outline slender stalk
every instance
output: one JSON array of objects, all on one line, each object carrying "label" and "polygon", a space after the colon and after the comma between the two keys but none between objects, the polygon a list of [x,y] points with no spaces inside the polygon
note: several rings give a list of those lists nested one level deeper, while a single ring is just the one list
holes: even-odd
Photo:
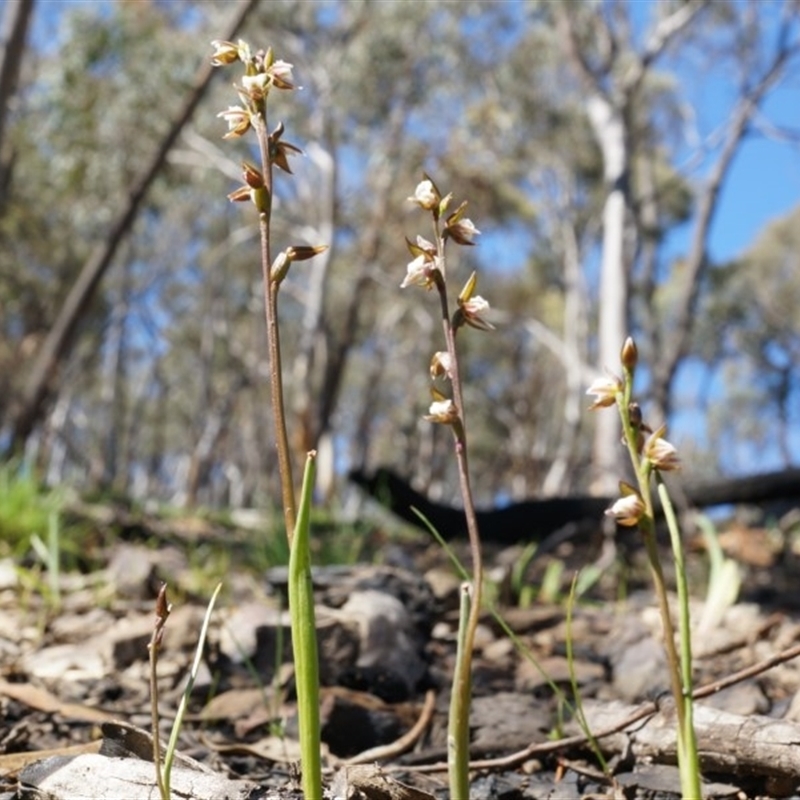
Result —
[{"label": "slender stalk", "polygon": [[157,784],[161,800],[170,800],[170,795],[168,775],[162,771],[161,762],[160,717],[158,705],[158,683],[157,670],[158,656],[163,638],[164,630],[171,608],[167,600],[167,583],[162,583],[156,602],[156,620],[148,647],[149,653],[150,679],[151,719],[153,729],[152,736],[153,760]]},{"label": "slender stalk", "polygon": [[482,603],[483,564],[479,531],[469,476],[466,431],[465,407],[456,346],[456,331],[450,317],[445,278],[445,243],[436,219],[435,226],[438,252],[441,260],[441,278],[436,282],[441,306],[443,330],[450,362],[453,399],[459,417],[452,427],[460,487],[465,510],[472,562],[472,582],[462,588],[462,596],[457,653],[449,716],[448,755],[451,796],[467,798],[469,794],[469,713],[471,705],[471,692],[472,654]]},{"label": "slender stalk", "polygon": [[255,132],[260,156],[260,170],[246,162],[243,166],[245,184],[228,197],[232,200],[251,200],[259,212],[260,248],[269,361],[271,401],[286,534],[290,549],[289,576],[289,599],[298,701],[303,789],[305,800],[322,800],[319,706],[319,673],[314,606],[309,550],[309,521],[316,452],[308,452],[304,475],[299,518],[292,471],[283,388],[281,350],[277,299],[280,285],[293,260],[306,260],[325,250],[327,246],[291,246],[282,251],[277,260],[272,259],[271,220],[274,192],[273,165],[289,172],[286,156],[300,151],[297,147],[281,140],[283,129],[282,123],[270,134],[268,125],[267,98],[271,90],[290,90],[292,65],[274,58],[271,49],[253,54],[245,41],[235,42],[215,41],[214,63],[220,66],[240,61],[244,64],[245,74],[236,89],[244,106],[232,106],[219,115],[227,120],[229,128],[226,138],[242,136],[251,129]]},{"label": "slender stalk", "polygon": [[259,222],[265,314],[268,346],[271,394],[284,517],[287,537],[291,545],[296,521],[296,504],[285,409],[282,372],[282,363],[277,304],[278,286],[270,277],[272,261],[271,250],[271,215],[273,191],[273,169],[269,151],[266,103],[260,113],[252,119],[259,147],[261,166],[267,200],[266,207],[259,213]]},{"label": "slender stalk", "polygon": [[629,412],[632,382],[632,374],[627,374],[625,382],[625,389],[619,405],[625,440],[637,479],[639,492],[645,505],[645,511],[639,523],[639,529],[642,535],[662,622],[664,647],[667,659],[671,689],[676,706],[679,731],[684,729],[685,714],[683,702],[683,688],[680,675],[680,662],[675,643],[675,634],[669,606],[668,593],[657,547],[652,497],[649,483],[650,473],[649,465],[640,459],[637,443],[639,432],[632,427]]},{"label": "slender stalk", "polygon": [[159,729],[160,717],[158,705],[157,657],[156,652],[157,648],[154,644],[155,638],[150,642],[150,685],[152,737],[152,753],[156,780],[161,800],[170,800],[168,791],[165,784],[161,766],[161,749]]},{"label": "slender stalk", "polygon": [[[479,530],[469,474],[466,429],[465,406],[456,345],[456,334],[450,317],[446,287],[443,281],[438,284],[442,315],[443,329],[451,366],[451,381],[453,393],[453,399],[459,415],[459,424],[452,426],[455,440],[455,451],[462,497],[467,525],[472,563],[473,591],[470,615],[470,635],[472,639],[480,616],[483,575],[483,564]],[[442,260],[442,275],[445,275],[444,239],[437,230],[438,249]]]},{"label": "slender stalk", "polygon": [[447,745],[450,794],[452,798],[469,798],[469,714],[471,703],[471,656],[472,642],[469,637],[472,604],[470,583],[464,583],[461,588],[459,622],[456,660],[451,691],[452,692],[448,725],[448,736]]},{"label": "slender stalk", "polygon": [[199,637],[195,648],[195,652],[188,679],[182,695],[171,731],[165,754],[163,773],[163,783],[165,787],[167,800],[169,800],[171,783],[171,770],[177,750],[178,740],[190,698],[198,673],[200,669],[212,613],[223,584],[219,582],[216,587],[207,605]]},{"label": "slender stalk", "polygon": [[693,691],[692,656],[689,596],[680,531],[670,496],[661,476],[657,474],[656,478],[658,491],[670,535],[671,543],[676,570],[676,583],[680,618],[679,625],[681,668],[683,695],[681,702],[684,710],[682,734],[682,752],[678,755],[683,796],[701,798],[700,773],[696,736],[693,721]]},{"label": "slender stalk", "polygon": [[[637,479],[639,496],[645,508],[638,524],[644,542],[663,627],[663,640],[677,720],[677,753],[681,778],[682,794],[687,798],[702,798],[700,771],[693,721],[691,635],[689,612],[689,597],[679,527],[665,486],[662,481],[657,463],[641,453],[648,450],[648,444],[640,442],[643,435],[640,412],[635,423],[631,415],[639,410],[631,401],[636,354],[632,341],[629,349],[627,341],[622,353],[625,376],[622,392],[617,395],[617,403],[623,427],[625,441]],[[657,546],[651,480],[654,475],[670,533],[676,574],[679,614],[680,653],[676,645],[674,628],[669,607],[668,594]]]}]

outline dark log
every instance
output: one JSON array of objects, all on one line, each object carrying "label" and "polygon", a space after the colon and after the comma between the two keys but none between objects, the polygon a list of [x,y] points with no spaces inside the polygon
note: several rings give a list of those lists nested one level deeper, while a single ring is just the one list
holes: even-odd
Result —
[{"label": "dark log", "polygon": [[[569,525],[593,521],[599,524],[605,511],[615,498],[584,496],[570,496],[521,501],[503,507],[481,509],[477,512],[482,538],[486,541],[508,544],[524,541],[540,541]],[[459,508],[431,501],[390,469],[381,467],[371,474],[356,470],[349,475],[350,479],[401,519],[424,529],[429,529],[423,518],[446,540],[467,536],[464,511]],[[800,468],[738,478],[734,478],[699,484],[688,484],[677,487],[678,501],[683,497],[691,505],[702,508],[724,504],[761,503],[778,500],[800,501]]]},{"label": "dark log", "polygon": [[800,469],[796,468],[789,469],[737,478],[723,479],[711,482],[684,486],[684,491],[689,502],[698,507],[706,507],[730,504],[757,504],[780,500],[800,502]]}]

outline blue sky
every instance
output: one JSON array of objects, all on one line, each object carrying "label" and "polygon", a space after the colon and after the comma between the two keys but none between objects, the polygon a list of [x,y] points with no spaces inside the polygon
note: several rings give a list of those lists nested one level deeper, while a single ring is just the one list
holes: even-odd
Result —
[{"label": "blue sky", "polygon": [[[711,255],[716,261],[726,260],[739,254],[750,245],[768,222],[789,212],[800,203],[800,148],[759,137],[746,142],[735,161],[720,200],[719,217],[709,241]],[[800,128],[800,91],[779,90],[770,106],[781,105],[783,111],[792,110],[795,115],[794,126]]]},{"label": "blue sky", "polygon": [[[735,257],[749,246],[766,223],[789,212],[800,203],[800,145],[777,140],[756,130],[745,141],[737,154],[722,191],[716,219],[709,242],[709,251],[713,260],[719,262]],[[796,80],[780,87],[769,96],[757,121],[793,129],[800,138],[800,82]],[[695,92],[695,109],[700,127],[706,132],[724,121],[730,107],[729,86],[724,76],[712,76],[707,84]],[[691,85],[691,75],[680,76],[685,86]]]}]

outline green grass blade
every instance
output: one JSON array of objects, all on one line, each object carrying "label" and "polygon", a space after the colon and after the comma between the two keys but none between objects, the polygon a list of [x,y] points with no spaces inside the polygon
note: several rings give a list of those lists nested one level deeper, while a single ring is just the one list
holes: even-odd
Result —
[{"label": "green grass blade", "polygon": [[[170,780],[171,770],[177,748],[178,739],[189,700],[200,666],[211,617],[215,603],[222,588],[221,581],[216,587],[207,606],[187,684],[182,694],[175,720],[172,726],[170,737],[166,751],[163,772],[163,781],[168,797],[170,790]],[[157,736],[157,731],[154,731],[154,736]]]},{"label": "green grass blade", "polygon": [[297,695],[299,729],[302,769],[302,786],[305,800],[322,800],[322,776],[320,746],[319,692],[319,672],[313,590],[309,548],[311,502],[314,484],[316,453],[312,451],[307,456],[297,520],[292,543],[289,564],[289,602]]}]

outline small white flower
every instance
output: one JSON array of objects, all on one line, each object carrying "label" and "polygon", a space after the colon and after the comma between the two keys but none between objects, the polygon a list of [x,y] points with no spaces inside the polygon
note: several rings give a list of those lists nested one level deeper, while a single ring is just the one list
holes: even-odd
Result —
[{"label": "small white flower", "polygon": [[237,60],[244,60],[249,54],[246,44],[240,39],[238,45],[228,41],[219,40],[214,40],[210,43],[214,49],[211,62],[213,66],[222,66],[233,63]]},{"label": "small white flower", "polygon": [[595,410],[601,408],[613,406],[616,402],[616,397],[623,389],[623,385],[621,380],[615,376],[609,374],[608,376],[595,379],[585,393],[594,396],[595,400],[589,408],[589,410]]},{"label": "small white flower", "polygon": [[480,296],[474,296],[463,303],[462,308],[465,314],[469,317],[476,317],[481,313],[488,310],[490,307],[489,302]]},{"label": "small white flower", "polygon": [[239,106],[231,106],[226,110],[218,113],[217,117],[223,118],[228,123],[228,132],[223,138],[231,138],[243,135],[251,127],[250,114],[246,109]]},{"label": "small white flower", "polygon": [[252,99],[260,99],[264,97],[268,91],[271,84],[270,76],[265,73],[258,73],[253,75],[244,75],[241,80],[243,89]]},{"label": "small white flower", "polygon": [[470,245],[474,244],[474,237],[481,233],[470,219],[465,218],[447,226],[446,233],[451,239],[462,245]]},{"label": "small white flower", "polygon": [[292,75],[293,65],[282,60],[276,60],[269,68],[266,72],[271,76],[273,85],[279,89],[292,89],[296,87],[291,83]]},{"label": "small white flower", "polygon": [[479,330],[488,331],[494,330],[494,326],[483,318],[481,314],[490,308],[488,301],[477,295],[463,301],[459,300],[460,310],[467,325]]},{"label": "small white flower", "polygon": [[457,420],[458,416],[456,407],[452,400],[448,399],[438,400],[432,402],[429,408],[429,413],[424,417],[428,421],[443,424],[452,424]]},{"label": "small white flower", "polygon": [[405,288],[411,285],[418,285],[423,286],[428,289],[434,285],[434,274],[438,267],[438,259],[422,254],[418,256],[411,262],[407,266],[407,275],[401,284],[401,288]]},{"label": "small white flower", "polygon": [[439,198],[434,188],[432,181],[428,180],[423,180],[417,186],[413,196],[408,198],[409,201],[415,203],[425,210],[430,210],[438,204]]},{"label": "small white flower", "polygon": [[666,426],[664,424],[646,439],[643,449],[644,457],[649,461],[654,468],[660,471],[672,471],[680,468],[680,459],[676,448],[669,442],[662,438],[666,430]]},{"label": "small white flower", "polygon": [[421,235],[417,235],[416,240],[416,247],[432,256],[436,254],[436,246],[431,242]]},{"label": "small white flower", "polygon": [[638,524],[645,511],[644,503],[638,493],[632,493],[624,496],[616,500],[610,508],[606,510],[605,514],[615,519],[619,525],[627,527],[632,527]]}]

